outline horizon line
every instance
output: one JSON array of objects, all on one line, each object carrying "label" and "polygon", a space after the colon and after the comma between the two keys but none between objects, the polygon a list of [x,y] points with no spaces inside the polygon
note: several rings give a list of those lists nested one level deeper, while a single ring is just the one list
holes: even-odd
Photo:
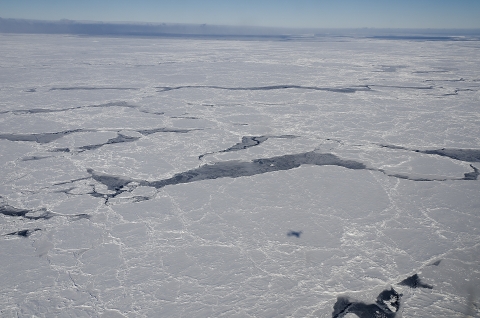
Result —
[{"label": "horizon line", "polygon": [[62,19],[58,20],[47,20],[12,18],[0,18],[0,33],[61,34],[83,35],[132,36],[215,36],[274,37],[291,36],[296,37],[309,36],[313,37],[324,36],[349,36],[372,37],[413,37],[417,39],[439,37],[457,37],[473,36],[476,40],[480,40],[480,28],[388,28],[370,27],[340,28],[327,27],[321,28],[261,26],[253,25],[230,25],[199,23],[150,22],[128,21],[106,21]]}]

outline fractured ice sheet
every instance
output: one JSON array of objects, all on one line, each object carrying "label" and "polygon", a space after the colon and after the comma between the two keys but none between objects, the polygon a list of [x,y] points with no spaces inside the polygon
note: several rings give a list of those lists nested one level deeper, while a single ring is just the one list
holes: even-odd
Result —
[{"label": "fractured ice sheet", "polygon": [[414,41],[399,39],[317,38],[306,41],[262,41],[38,35],[0,35],[0,128],[0,316],[79,317],[281,317],[419,317],[447,317],[478,316],[480,207],[478,103],[480,84],[478,41]]},{"label": "fractured ice sheet", "polygon": [[[213,164],[202,165],[198,168],[176,174],[172,177],[167,179],[156,181],[149,181],[122,177],[95,172],[91,167],[86,171],[91,174],[93,179],[107,186],[108,190],[117,192],[106,196],[113,197],[125,191],[125,187],[132,183],[137,183],[140,185],[154,187],[158,189],[162,188],[166,186],[212,179],[223,178],[235,178],[267,173],[277,171],[294,169],[304,165],[315,165],[319,166],[328,165],[338,166],[353,170],[363,169],[375,171],[376,170],[392,177],[414,181],[445,181],[450,179],[441,177],[437,178],[421,178],[398,174],[388,174],[382,169],[369,168],[363,163],[351,160],[342,159],[332,154],[324,153],[309,152],[304,153],[252,160],[251,162],[231,161],[217,162]],[[451,179],[449,180],[477,180],[479,172],[475,167],[471,166],[474,171],[465,173],[463,178]],[[99,197],[105,196],[99,193]]]}]

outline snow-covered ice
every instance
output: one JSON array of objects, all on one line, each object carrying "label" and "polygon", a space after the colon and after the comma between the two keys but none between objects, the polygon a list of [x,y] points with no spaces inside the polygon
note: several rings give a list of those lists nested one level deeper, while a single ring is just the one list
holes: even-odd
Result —
[{"label": "snow-covered ice", "polygon": [[459,317],[480,315],[480,41],[436,41],[335,37],[286,41],[271,40],[194,39],[0,34],[0,317],[374,317]]}]

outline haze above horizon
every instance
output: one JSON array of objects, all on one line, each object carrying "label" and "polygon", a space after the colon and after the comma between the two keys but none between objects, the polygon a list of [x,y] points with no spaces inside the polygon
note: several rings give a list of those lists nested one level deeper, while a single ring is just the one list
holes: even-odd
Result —
[{"label": "haze above horizon", "polygon": [[174,23],[244,26],[276,27],[291,28],[432,28],[437,29],[480,28],[480,1],[470,0],[449,1],[445,0],[423,0],[411,1],[373,0],[357,1],[353,0],[329,1],[300,0],[296,1],[275,0],[252,1],[211,0],[197,1],[189,0],[167,1],[141,0],[136,1],[114,0],[95,1],[91,0],[80,1],[64,0],[66,1],[48,0],[39,1],[25,0],[10,1],[0,0],[0,17],[7,18],[45,20],[56,20],[67,19],[84,21]]}]

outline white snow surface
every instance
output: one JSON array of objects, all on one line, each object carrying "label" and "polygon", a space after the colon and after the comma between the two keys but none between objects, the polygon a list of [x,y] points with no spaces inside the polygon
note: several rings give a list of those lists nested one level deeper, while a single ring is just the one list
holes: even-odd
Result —
[{"label": "white snow surface", "polygon": [[[444,149],[480,150],[480,41],[424,41],[342,38],[326,38],[316,41],[261,41],[0,34],[0,212],[0,317],[331,317],[338,296],[372,305],[381,291],[392,288],[402,294],[397,317],[473,317],[480,314],[480,183],[474,174],[480,162],[427,151]],[[291,164],[306,153],[335,158],[325,164]],[[432,289],[397,284],[415,274]],[[199,176],[184,182],[157,183],[188,172]],[[364,164],[363,169],[340,163],[336,159]],[[342,317],[357,316],[346,311]]]}]

